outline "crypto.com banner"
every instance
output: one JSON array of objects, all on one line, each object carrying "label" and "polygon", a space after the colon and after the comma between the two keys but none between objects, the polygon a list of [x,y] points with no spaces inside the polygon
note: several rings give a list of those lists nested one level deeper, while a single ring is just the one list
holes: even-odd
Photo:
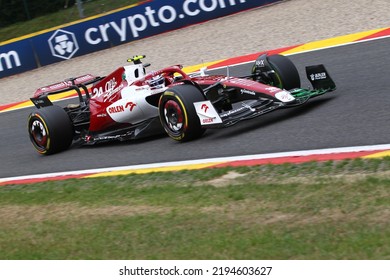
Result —
[{"label": "crypto.com banner", "polygon": [[210,20],[282,0],[150,0],[117,12],[56,29],[9,44],[0,45],[0,78],[29,70],[41,66],[47,65],[108,48],[190,25]]}]

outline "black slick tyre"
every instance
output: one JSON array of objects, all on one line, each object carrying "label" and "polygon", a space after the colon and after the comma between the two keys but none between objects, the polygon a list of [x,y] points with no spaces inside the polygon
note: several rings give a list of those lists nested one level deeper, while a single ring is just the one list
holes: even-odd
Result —
[{"label": "black slick tyre", "polygon": [[300,81],[300,77],[296,67],[291,60],[287,57],[280,55],[272,55],[268,57],[268,61],[271,66],[275,72],[277,81],[275,81],[275,86],[288,90],[296,88],[300,88],[301,85]]},{"label": "black slick tyre", "polygon": [[41,154],[47,155],[60,152],[69,148],[72,143],[74,131],[73,126],[69,117],[63,108],[53,105],[55,106],[44,107],[36,110],[29,115],[28,120],[28,131],[30,139],[35,149]]},{"label": "black slick tyre", "polygon": [[173,139],[177,141],[189,141],[198,138],[204,134],[205,129],[201,127],[200,121],[195,109],[193,103],[206,100],[203,94],[196,86],[188,84],[183,84],[171,88],[164,92],[160,98],[159,105],[159,113],[161,124],[168,135]]}]

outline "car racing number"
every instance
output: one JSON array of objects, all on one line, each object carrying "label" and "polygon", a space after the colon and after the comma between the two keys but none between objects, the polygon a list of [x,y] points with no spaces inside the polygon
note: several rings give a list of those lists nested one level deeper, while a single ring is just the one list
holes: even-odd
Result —
[{"label": "car racing number", "polygon": [[109,98],[110,96],[116,92],[115,88],[116,88],[118,83],[117,82],[114,76],[113,78],[106,82],[107,83],[103,86],[96,88],[93,89],[93,95],[97,97],[104,95],[105,99]]}]

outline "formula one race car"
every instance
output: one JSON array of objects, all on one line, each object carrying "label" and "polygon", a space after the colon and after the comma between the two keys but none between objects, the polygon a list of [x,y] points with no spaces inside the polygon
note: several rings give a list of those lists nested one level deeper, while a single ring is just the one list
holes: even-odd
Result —
[{"label": "formula one race car", "polygon": [[[286,57],[279,55],[270,56],[263,54],[254,62],[251,73],[242,77],[234,77],[219,75],[207,75],[205,69],[189,75],[184,72],[181,65],[175,65],[156,71],[146,72],[146,67],[151,65],[142,63],[143,56],[136,56],[127,60],[133,64],[121,67],[105,77],[99,77],[88,74],[75,78],[68,79],[62,82],[39,88],[31,99],[37,109],[30,114],[28,120],[28,130],[31,142],[40,154],[53,154],[69,148],[72,143],[91,144],[113,140],[130,140],[166,132],[172,138],[179,141],[187,141],[200,137],[206,129],[231,126],[240,121],[254,118],[278,109],[302,105],[311,98],[334,90],[336,86],[323,65],[307,66],[305,71],[314,89],[300,89],[300,77],[294,64]],[[69,104],[63,108],[53,104],[47,96],[75,89],[79,100],[78,104]]]}]

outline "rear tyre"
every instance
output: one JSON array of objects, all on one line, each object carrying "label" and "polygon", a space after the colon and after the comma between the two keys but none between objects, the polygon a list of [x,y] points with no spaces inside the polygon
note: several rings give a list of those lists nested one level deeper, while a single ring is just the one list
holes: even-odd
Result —
[{"label": "rear tyre", "polygon": [[164,129],[171,138],[177,141],[183,141],[181,142],[192,140],[198,138],[204,134],[205,129],[201,127],[200,121],[195,109],[193,103],[206,100],[203,94],[196,86],[187,84],[175,86],[162,93],[159,103],[159,112],[160,120]]},{"label": "rear tyre", "polygon": [[268,61],[275,72],[276,76],[275,86],[284,89],[289,90],[295,88],[300,88],[301,84],[299,74],[295,66],[290,59],[284,56],[280,55],[273,55],[268,57]]},{"label": "rear tyre", "polygon": [[30,139],[35,149],[41,154],[47,155],[57,153],[62,151],[68,149],[71,144],[73,139],[74,131],[72,123],[64,109],[54,105],[55,106],[44,107],[31,113],[28,118],[28,131]]}]

